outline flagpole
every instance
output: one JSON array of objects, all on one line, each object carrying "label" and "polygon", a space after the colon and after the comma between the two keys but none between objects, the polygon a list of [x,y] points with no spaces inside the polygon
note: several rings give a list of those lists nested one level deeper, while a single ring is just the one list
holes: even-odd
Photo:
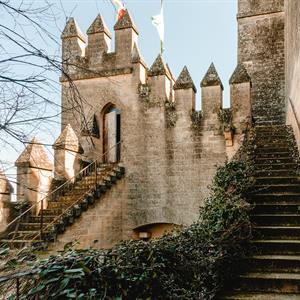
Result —
[{"label": "flagpole", "polygon": [[[161,56],[163,56],[164,48],[163,41],[160,42],[161,48]],[[163,0],[161,0],[161,10],[163,13]]]}]

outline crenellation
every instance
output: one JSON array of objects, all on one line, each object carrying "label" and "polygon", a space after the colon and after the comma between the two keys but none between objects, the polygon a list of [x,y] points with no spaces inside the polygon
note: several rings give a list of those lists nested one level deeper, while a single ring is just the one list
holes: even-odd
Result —
[{"label": "crenellation", "polygon": [[88,43],[86,53],[87,56],[90,60],[90,66],[93,68],[97,67],[101,67],[103,57],[103,53],[107,53],[110,51],[111,43],[111,38],[112,36],[100,14],[99,14],[91,25],[87,31],[88,39]]}]

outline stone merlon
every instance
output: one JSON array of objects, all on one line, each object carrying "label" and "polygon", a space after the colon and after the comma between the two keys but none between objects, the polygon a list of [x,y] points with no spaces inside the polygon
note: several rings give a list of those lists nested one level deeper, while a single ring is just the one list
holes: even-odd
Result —
[{"label": "stone merlon", "polygon": [[53,146],[54,149],[61,149],[68,150],[74,152],[83,152],[83,150],[80,144],[77,136],[70,124],[68,124],[62,132],[58,138],[55,142]]},{"label": "stone merlon", "polygon": [[89,28],[88,27],[87,34],[89,35],[91,34],[104,33],[111,38],[112,36],[105,23],[101,15],[99,13],[96,18]]},{"label": "stone merlon", "polygon": [[223,91],[223,85],[220,79],[215,67],[213,63],[212,63],[209,68],[207,72],[201,82],[201,87],[216,86],[221,86],[221,87]]},{"label": "stone merlon", "polygon": [[114,30],[121,30],[129,28],[131,28],[138,34],[137,28],[136,27],[132,20],[128,11],[127,9],[125,13],[123,16],[120,20],[118,20],[114,27]]},{"label": "stone merlon", "polygon": [[34,138],[29,144],[16,161],[14,165],[19,166],[26,165],[33,168],[48,170],[52,171],[53,169],[53,165],[50,161],[46,152],[45,147],[41,144]]},{"label": "stone merlon", "polygon": [[81,31],[74,18],[72,17],[70,18],[69,18],[63,31],[61,35],[61,38],[64,39],[75,37],[79,38],[81,40],[85,43],[86,42],[86,38],[85,37]]},{"label": "stone merlon", "polygon": [[187,89],[192,88],[196,94],[197,91],[193,81],[188,70],[186,66],[185,66],[179,76],[175,83],[174,88],[174,90],[183,89]]},{"label": "stone merlon", "polygon": [[171,78],[172,76],[169,71],[165,63],[164,62],[162,57],[160,53],[158,56],[150,68],[150,69],[148,72],[148,76],[155,76],[166,75]]},{"label": "stone merlon", "polygon": [[231,77],[229,81],[230,84],[235,84],[247,82],[251,82],[251,79],[243,63],[239,63],[236,68]]}]

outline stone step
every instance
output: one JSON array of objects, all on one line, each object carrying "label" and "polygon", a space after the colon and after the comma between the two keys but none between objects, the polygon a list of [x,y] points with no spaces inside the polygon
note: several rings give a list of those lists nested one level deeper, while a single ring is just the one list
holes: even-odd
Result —
[{"label": "stone step", "polygon": [[[31,223],[25,222],[27,223],[23,222],[25,223],[20,223],[19,228],[20,231],[39,231],[40,229],[40,223]],[[44,223],[44,227],[48,226],[51,223]]]},{"label": "stone step", "polygon": [[255,206],[252,211],[253,214],[276,214],[281,213],[296,214],[300,214],[300,200],[298,204],[288,203],[289,204],[283,203],[266,203],[258,204],[260,203],[255,204]]},{"label": "stone step", "polygon": [[257,153],[255,156],[256,159],[265,158],[275,158],[273,159],[280,158],[288,158],[292,157],[292,152],[290,151],[286,151],[288,152],[265,152]]},{"label": "stone step", "polygon": [[251,189],[252,193],[259,193],[264,192],[269,193],[267,192],[276,193],[299,193],[300,195],[300,184],[277,184],[261,185],[255,184]]},{"label": "stone step", "polygon": [[253,226],[253,237],[256,239],[262,239],[277,240],[281,239],[288,240],[295,240],[299,239],[300,235],[300,226]]},{"label": "stone step", "polygon": [[266,170],[258,169],[254,171],[255,176],[258,177],[268,177],[268,176],[272,177],[283,176],[297,176],[299,175],[297,169],[293,168],[295,169],[289,169],[271,170]]},{"label": "stone step", "polygon": [[265,184],[265,185],[276,184],[299,184],[300,186],[300,177],[294,176],[266,176],[264,177],[256,177],[256,184],[260,185]]},{"label": "stone step", "polygon": [[236,292],[234,293],[229,293],[226,295],[220,296],[216,299],[219,300],[268,300],[300,300],[300,294],[294,294],[288,293],[290,294],[278,293],[246,293]]},{"label": "stone step", "polygon": [[300,213],[298,214],[259,214],[251,215],[251,220],[255,225],[268,226],[285,226],[296,225],[300,225]]},{"label": "stone step", "polygon": [[252,194],[252,199],[249,199],[249,202],[253,201],[254,203],[259,204],[267,203],[274,204],[278,203],[287,204],[299,204],[300,206],[300,194],[298,193],[289,192],[285,193],[277,193],[263,192],[259,192],[261,193]]},{"label": "stone step", "polygon": [[[22,240],[12,239],[14,240],[7,239],[3,239],[2,238],[1,243],[6,244],[10,246],[10,248],[14,249],[15,248],[20,249],[22,248],[31,246],[32,244],[30,239],[26,240]],[[45,243],[41,240],[35,240],[34,244],[42,244]]]},{"label": "stone step", "polygon": [[279,152],[284,153],[288,152],[291,153],[291,149],[290,146],[286,146],[282,147],[260,147],[256,149],[255,150],[256,156],[257,154],[266,153],[270,154],[274,153],[278,153]]},{"label": "stone step", "polygon": [[265,272],[267,273],[261,272],[251,272],[239,276],[239,288],[243,288],[243,291],[256,292],[289,293],[300,293],[300,274],[294,273],[281,273]]},{"label": "stone step", "polygon": [[298,166],[298,164],[294,162],[290,163],[275,163],[269,164],[259,163],[255,164],[255,169],[258,170],[262,171],[279,170],[292,170],[290,169],[296,170]]},{"label": "stone step", "polygon": [[288,157],[279,157],[275,158],[265,157],[259,157],[255,158],[255,163],[258,164],[268,164],[279,163],[283,164],[288,163],[295,163],[295,161],[294,157],[290,156],[286,156]]},{"label": "stone step", "polygon": [[298,239],[293,240],[275,239],[267,239],[261,239],[259,240],[254,240],[250,241],[250,245],[251,245],[254,252],[256,252],[256,255],[270,255],[268,254],[275,255],[300,255],[300,240]]},{"label": "stone step", "polygon": [[244,267],[252,271],[250,272],[265,272],[267,271],[273,273],[300,273],[300,256],[286,255],[258,255],[251,257],[247,258],[244,263],[245,263]]}]

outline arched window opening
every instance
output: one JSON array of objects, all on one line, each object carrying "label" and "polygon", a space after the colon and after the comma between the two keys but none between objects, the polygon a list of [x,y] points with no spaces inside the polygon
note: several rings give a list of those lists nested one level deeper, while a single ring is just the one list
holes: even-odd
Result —
[{"label": "arched window opening", "polygon": [[104,109],[103,118],[103,147],[104,161],[112,163],[119,162],[121,158],[121,144],[120,146],[121,138],[121,111],[114,106],[116,105],[110,104]]}]

